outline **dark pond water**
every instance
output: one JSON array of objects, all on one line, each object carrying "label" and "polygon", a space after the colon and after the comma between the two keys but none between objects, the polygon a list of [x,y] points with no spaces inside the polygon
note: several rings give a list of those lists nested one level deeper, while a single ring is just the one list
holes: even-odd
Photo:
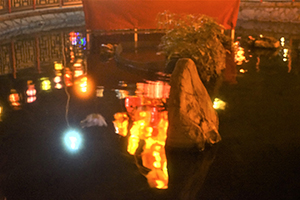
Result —
[{"label": "dark pond water", "polygon": [[[165,130],[167,122],[163,105],[168,97],[168,76],[160,73],[164,69],[165,61],[163,55],[157,55],[160,34],[151,34],[139,35],[139,43],[133,43],[133,34],[120,34],[102,35],[98,33],[87,33],[82,29],[70,29],[19,37],[8,41],[1,41],[0,52],[0,199],[44,199],[82,199],[86,200],[99,199],[255,199],[299,199],[300,132],[299,119],[300,101],[299,57],[300,37],[293,35],[269,34],[280,41],[281,47],[277,50],[267,50],[249,47],[246,42],[249,35],[236,31],[238,54],[236,64],[229,58],[228,67],[224,72],[223,80],[216,83],[210,91],[213,97],[218,99],[215,104],[220,120],[220,133],[223,141],[202,153],[185,151],[181,151],[171,154],[166,161],[164,149]],[[118,45],[122,43],[122,52],[116,57],[112,57],[111,46],[106,44]],[[152,122],[144,128],[141,123],[146,118]],[[137,132],[126,132],[128,126],[137,128]],[[81,123],[88,115],[89,120],[86,124]],[[259,38],[260,33],[252,37]]]}]

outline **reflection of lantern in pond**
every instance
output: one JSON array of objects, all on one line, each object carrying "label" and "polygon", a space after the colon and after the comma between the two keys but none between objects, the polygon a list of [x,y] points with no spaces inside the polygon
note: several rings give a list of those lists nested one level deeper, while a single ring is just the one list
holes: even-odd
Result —
[{"label": "reflection of lantern in pond", "polygon": [[59,77],[58,75],[54,78],[55,88],[57,89],[61,89],[63,87],[61,81],[62,83],[62,79],[60,75]]},{"label": "reflection of lantern in pond", "polygon": [[0,103],[0,121],[2,121],[3,111],[3,107]]},{"label": "reflection of lantern in pond", "polygon": [[72,88],[75,90],[76,95],[80,97],[81,98],[88,98],[95,94],[93,89],[94,87],[93,83],[91,79],[87,79],[89,78],[85,76],[78,79],[74,82],[74,86],[76,87]]},{"label": "reflection of lantern in pond", "polygon": [[35,101],[36,99],[36,91],[35,86],[36,85],[32,84],[32,81],[28,81],[28,89],[26,91],[27,99],[27,103],[31,103]]},{"label": "reflection of lantern in pond", "polygon": [[14,88],[13,90],[12,88],[11,93],[9,96],[9,101],[12,107],[16,108],[14,109],[19,109],[21,105],[21,97]]},{"label": "reflection of lantern in pond", "polygon": [[74,153],[81,149],[83,144],[83,140],[82,136],[78,131],[74,130],[69,130],[65,135],[63,139],[65,146],[70,152]]},{"label": "reflection of lantern in pond", "polygon": [[96,92],[96,96],[99,97],[103,97],[104,87],[105,86],[97,86]]},{"label": "reflection of lantern in pond", "polygon": [[77,43],[77,38],[79,34],[80,33],[74,32],[70,32],[69,35],[69,39],[72,45],[76,45]]},{"label": "reflection of lantern in pond", "polygon": [[128,123],[129,119],[126,113],[116,113],[114,116],[115,120],[113,122],[115,129],[115,133],[116,133],[124,137],[127,136],[128,128]]},{"label": "reflection of lantern in pond", "polygon": [[246,62],[246,58],[244,54],[244,48],[240,47],[237,47],[237,50],[235,56],[235,61],[237,65],[242,65],[245,60]]},{"label": "reflection of lantern in pond", "polygon": [[133,117],[134,115],[134,113],[137,107],[142,105],[142,101],[140,97],[132,96],[128,96],[130,97],[126,97],[125,102],[125,107],[130,117]]},{"label": "reflection of lantern in pond", "polygon": [[44,77],[40,79],[41,81],[41,86],[40,84],[41,90],[48,91],[51,89],[51,81],[48,79],[50,78]]},{"label": "reflection of lantern in pond", "polygon": [[150,98],[159,99],[164,98],[168,98],[170,89],[170,85],[168,83],[160,81],[147,81],[147,83],[137,83],[137,94],[141,94],[146,97]]},{"label": "reflection of lantern in pond", "polygon": [[213,104],[213,108],[217,110],[225,110],[226,104],[225,102],[218,98],[215,98]]},{"label": "reflection of lantern in pond", "polygon": [[84,75],[83,69],[75,69],[74,72],[74,77],[78,77]]},{"label": "reflection of lantern in pond", "polygon": [[116,97],[119,99],[125,99],[127,97],[129,92],[125,90],[121,90],[117,89],[115,90],[116,94]]},{"label": "reflection of lantern in pond", "polygon": [[74,76],[75,78],[80,76],[84,75],[84,72],[82,67],[83,67],[81,63],[80,62],[76,62],[76,64],[75,62],[73,66],[74,70]]},{"label": "reflection of lantern in pond", "polygon": [[80,84],[79,84],[81,92],[85,92],[83,93],[87,92],[87,77],[84,77],[80,80]]},{"label": "reflection of lantern in pond", "polygon": [[65,70],[64,79],[65,85],[68,87],[73,85],[72,78],[73,80],[72,73],[69,68],[66,68]]},{"label": "reflection of lantern in pond", "polygon": [[62,64],[63,63],[55,62],[54,63],[54,68],[56,71],[60,71],[64,68]]}]

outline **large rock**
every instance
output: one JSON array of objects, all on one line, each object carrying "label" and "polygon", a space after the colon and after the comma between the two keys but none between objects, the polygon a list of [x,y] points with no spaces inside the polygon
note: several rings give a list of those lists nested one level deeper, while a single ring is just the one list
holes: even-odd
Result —
[{"label": "large rock", "polygon": [[194,62],[190,59],[184,59],[186,58],[177,60],[175,68],[172,74],[170,83],[171,87],[168,105],[168,115],[169,123],[166,142],[166,147],[185,148],[192,148],[196,146],[201,150],[204,150],[206,144],[213,144],[218,142],[222,139],[218,131],[219,120],[216,112],[213,107],[211,99],[205,87],[200,79]]}]

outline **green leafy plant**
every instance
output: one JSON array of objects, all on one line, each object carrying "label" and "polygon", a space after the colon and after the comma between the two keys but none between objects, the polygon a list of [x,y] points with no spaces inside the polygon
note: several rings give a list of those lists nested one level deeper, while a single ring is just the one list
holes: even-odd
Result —
[{"label": "green leafy plant", "polygon": [[166,56],[169,61],[173,58],[191,58],[195,63],[197,67],[199,75],[202,81],[209,82],[211,78],[220,75],[223,68],[225,68],[226,54],[226,46],[230,47],[230,37],[224,34],[224,28],[212,18],[204,15],[197,16],[189,14],[187,15],[179,15],[167,12],[159,13],[157,18],[158,28],[166,30],[166,34],[161,39],[159,47]]}]

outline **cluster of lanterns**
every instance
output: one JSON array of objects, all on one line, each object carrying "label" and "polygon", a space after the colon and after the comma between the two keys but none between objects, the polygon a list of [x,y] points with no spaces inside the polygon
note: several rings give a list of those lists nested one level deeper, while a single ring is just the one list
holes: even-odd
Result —
[{"label": "cluster of lanterns", "polygon": [[37,92],[35,86],[35,85],[32,80],[28,80],[27,83],[27,88],[24,95],[24,92],[23,94],[16,91],[18,90],[14,89],[11,89],[8,98],[10,104],[13,109],[17,110],[21,109],[21,108],[23,101],[23,100],[27,103],[34,103],[32,102],[36,101],[36,96]]},{"label": "cluster of lanterns", "polygon": [[[142,167],[146,169],[147,173],[144,174],[147,179],[150,186],[161,189],[166,189],[168,186],[168,181],[167,164],[164,147],[165,145],[166,133],[168,125],[167,111],[159,111],[161,105],[157,105],[156,101],[137,97],[126,97],[125,102],[127,112],[117,113],[114,115],[115,121],[113,122],[117,133],[122,136],[128,138],[127,150],[130,155],[135,155],[142,139],[145,143],[143,146],[143,152],[139,156],[142,161]],[[129,128],[129,121],[130,117],[133,121],[132,126]]]},{"label": "cluster of lanterns", "polygon": [[[168,180],[167,163],[164,146],[165,146],[166,133],[168,125],[167,111],[164,110],[163,103],[169,95],[170,86],[167,83],[159,81],[147,81],[144,83],[136,83],[136,96],[130,96],[127,94],[120,95],[118,90],[119,97],[124,96],[126,112],[121,112],[114,115],[114,119],[115,132],[120,135],[128,138],[127,151],[128,153],[141,159],[140,166],[145,170],[143,174],[147,179],[149,185],[154,188],[165,189],[168,187]],[[142,152],[137,151],[142,143],[140,141],[144,141],[144,145],[142,147]],[[129,122],[131,119],[132,123]]]},{"label": "cluster of lanterns", "polygon": [[[148,81],[145,83],[137,83],[136,96],[123,95],[124,97],[126,112],[120,112],[115,114],[113,123],[117,134],[128,139],[127,144],[127,152],[141,159],[141,164],[143,169],[143,174],[147,179],[149,186],[154,188],[165,189],[168,187],[168,179],[167,162],[165,152],[165,143],[168,124],[168,114],[164,107],[164,103],[168,97],[170,86],[166,83],[158,81]],[[225,102],[218,98],[214,98],[213,107],[217,110],[224,110],[226,106]],[[140,147],[143,143],[142,152],[140,152]]]}]

